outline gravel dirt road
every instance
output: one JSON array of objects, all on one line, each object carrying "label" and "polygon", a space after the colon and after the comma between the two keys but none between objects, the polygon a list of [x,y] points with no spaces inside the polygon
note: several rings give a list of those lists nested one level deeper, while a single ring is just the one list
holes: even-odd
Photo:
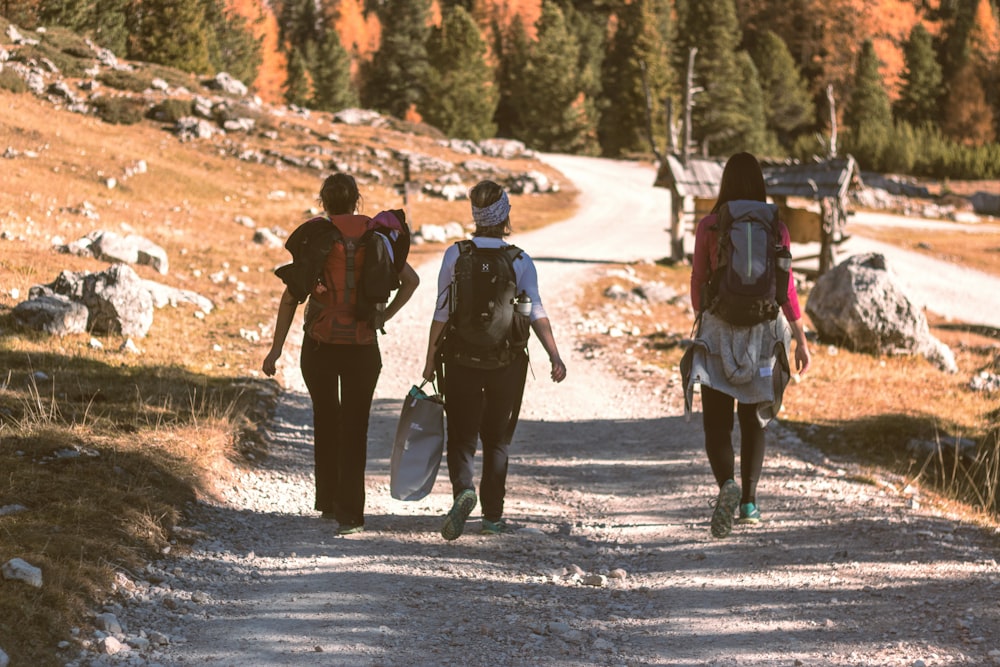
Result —
[{"label": "gravel dirt road", "polygon": [[625,382],[602,360],[588,360],[574,342],[580,317],[575,305],[579,290],[599,264],[665,256],[665,192],[651,188],[652,169],[602,160],[546,156],[583,191],[580,212],[573,220],[512,239],[538,260],[543,299],[569,370],[566,382],[553,385],[541,347],[533,340],[533,363],[510,466],[506,515],[520,530],[502,536],[479,536],[477,510],[460,540],[444,542],[438,532],[451,495],[444,466],[432,495],[417,503],[394,501],[388,491],[389,454],[401,397],[419,377],[436,285],[436,257],[418,268],[423,282],[412,303],[389,325],[382,341],[384,368],[370,425],[367,531],[344,538],[312,511],[311,415],[291,345],[280,363],[284,393],[273,425],[273,455],[232,483],[223,504],[201,504],[193,510],[193,528],[203,534],[191,555],[165,559],[123,587],[122,604],[112,609],[126,625],[125,635],[153,637],[149,647],[80,661],[96,665],[328,666],[405,667],[429,666],[754,665],[1000,665],[1000,575],[998,534],[946,516],[897,479],[873,477],[847,463],[829,460],[777,423],[769,429],[769,451],[758,495],[766,521],[718,541],[709,535],[710,502],[716,491],[703,453],[700,419],[684,420],[676,377],[648,372],[642,382]]}]

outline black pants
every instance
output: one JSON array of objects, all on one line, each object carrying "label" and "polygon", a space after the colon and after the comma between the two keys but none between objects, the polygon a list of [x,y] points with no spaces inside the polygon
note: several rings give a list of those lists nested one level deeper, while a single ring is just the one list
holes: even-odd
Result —
[{"label": "black pants", "polygon": [[[734,479],[735,459],[732,435],[734,424],[734,398],[702,384],[701,391],[706,451],[715,478],[720,487],[727,479]],[[765,451],[765,434],[757,419],[755,405],[739,403],[736,409],[740,425],[741,443],[740,451],[742,503],[755,502],[756,487],[760,477]]]},{"label": "black pants", "polygon": [[364,521],[365,483],[364,479],[367,454],[367,438],[371,403],[382,365],[379,345],[339,345],[318,343],[307,336],[302,345],[301,370],[313,404],[316,510],[333,513],[340,524],[362,525]]},{"label": "black pants", "polygon": [[505,437],[513,409],[524,388],[528,360],[526,355],[520,355],[508,366],[492,370],[473,369],[452,363],[446,366],[445,396],[447,421],[447,463],[454,497],[468,489],[474,489],[474,460],[478,440],[482,441],[483,451],[482,473],[479,492],[483,518],[492,521],[500,520],[503,513],[508,460],[509,438]]}]

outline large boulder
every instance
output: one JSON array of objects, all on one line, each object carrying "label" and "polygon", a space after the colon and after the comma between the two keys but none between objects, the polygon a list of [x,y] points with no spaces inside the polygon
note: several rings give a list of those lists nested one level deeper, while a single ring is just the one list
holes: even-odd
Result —
[{"label": "large boulder", "polygon": [[958,370],[952,351],[932,335],[925,316],[901,290],[888,266],[885,256],[877,253],[871,253],[852,256],[819,278],[809,295],[806,310],[821,339],[831,341],[857,351],[880,354],[920,354],[943,370],[954,373]]},{"label": "large boulder", "polygon": [[12,314],[16,321],[24,326],[53,335],[61,336],[86,332],[89,314],[88,308],[64,295],[52,294],[50,295],[41,295],[18,304],[12,309]]},{"label": "large boulder", "polygon": [[119,262],[149,266],[164,276],[168,271],[168,259],[165,249],[142,236],[131,234],[123,236],[109,231],[95,231],[62,248],[63,251],[80,256],[90,256],[112,263]]},{"label": "large boulder", "polygon": [[87,330],[95,333],[118,334],[129,337],[144,337],[152,325],[154,308],[153,299],[148,288],[132,268],[124,264],[116,264],[101,272],[95,273],[62,271],[52,284],[32,287],[29,293],[30,300],[46,296],[61,295],[86,306],[88,313]]}]

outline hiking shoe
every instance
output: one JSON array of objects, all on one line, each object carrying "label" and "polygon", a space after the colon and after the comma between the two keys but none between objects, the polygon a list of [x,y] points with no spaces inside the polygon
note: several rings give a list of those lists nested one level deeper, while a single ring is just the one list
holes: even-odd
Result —
[{"label": "hiking shoe", "polygon": [[496,535],[510,532],[511,528],[502,518],[494,522],[483,518],[480,534],[485,535]]},{"label": "hiking shoe", "polygon": [[441,534],[444,539],[449,541],[454,540],[461,536],[464,530],[465,523],[469,515],[474,508],[477,502],[477,497],[475,493],[472,489],[466,489],[459,494],[455,499],[451,510],[448,512],[441,530]]},{"label": "hiking shoe", "polygon": [[735,481],[730,479],[724,483],[715,502],[715,508],[711,520],[711,534],[717,538],[727,537],[731,532],[735,513],[741,497],[740,490]]},{"label": "hiking shoe", "polygon": [[343,536],[357,534],[363,532],[364,528],[364,524],[341,524],[337,530],[337,534]]},{"label": "hiking shoe", "polygon": [[761,514],[758,506],[754,503],[744,503],[740,505],[739,512],[739,517],[737,521],[740,524],[758,524],[761,520]]}]

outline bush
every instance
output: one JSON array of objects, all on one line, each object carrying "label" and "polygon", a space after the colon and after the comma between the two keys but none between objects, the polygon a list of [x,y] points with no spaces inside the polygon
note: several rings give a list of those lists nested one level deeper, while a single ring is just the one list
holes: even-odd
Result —
[{"label": "bush", "polygon": [[120,96],[116,97],[99,97],[92,101],[97,113],[101,120],[109,124],[130,125],[138,123],[144,118],[145,106],[143,102],[127,97]]},{"label": "bush", "polygon": [[78,58],[95,59],[95,55],[94,51],[83,37],[64,28],[54,27],[47,30],[44,35],[43,42],[47,45],[56,50],[71,56]]},{"label": "bush", "polygon": [[175,124],[179,119],[193,114],[193,103],[190,101],[171,98],[153,106],[146,114],[148,118],[161,122]]},{"label": "bush", "polygon": [[134,72],[119,70],[111,70],[100,73],[98,80],[109,87],[119,90],[140,93],[151,87],[153,77],[147,74],[138,71]]},{"label": "bush", "polygon": [[37,45],[24,46],[11,53],[11,60],[28,64],[37,63],[43,59],[50,61],[64,77],[81,78],[86,76],[86,70],[96,64],[96,59],[92,57],[84,58],[78,58],[63,52],[45,42],[41,42]]},{"label": "bush", "polygon": [[12,70],[3,68],[0,72],[0,89],[6,90],[15,93],[23,93],[28,92],[28,87],[26,82],[16,73]]}]

